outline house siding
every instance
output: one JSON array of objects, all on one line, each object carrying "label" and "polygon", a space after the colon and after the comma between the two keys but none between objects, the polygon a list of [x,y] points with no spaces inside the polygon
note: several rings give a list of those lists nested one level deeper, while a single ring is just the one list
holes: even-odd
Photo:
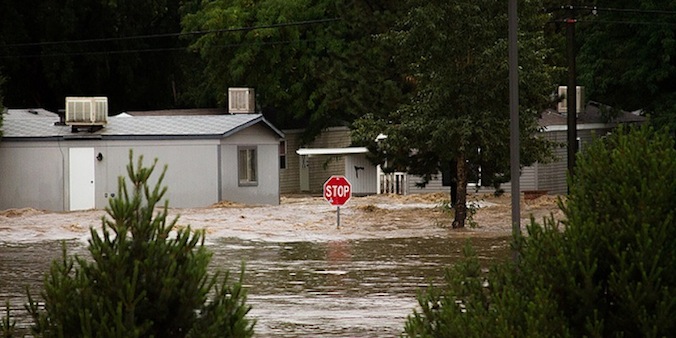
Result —
[{"label": "house siding", "polygon": [[64,210],[66,206],[63,193],[65,180],[63,167],[67,161],[67,149],[64,154],[62,147],[52,142],[34,142],[30,144],[20,144],[3,141],[0,145],[0,209],[31,207],[44,210]]},{"label": "house siding", "polygon": [[442,185],[442,174],[433,175],[429,182],[423,187],[417,186],[423,182],[423,177],[416,175],[408,175],[408,181],[407,192],[410,194],[422,193],[445,192],[449,192],[451,187],[446,187]]},{"label": "house siding", "polygon": [[377,194],[377,188],[376,167],[367,159],[366,154],[352,154],[345,156],[345,163],[344,174],[346,178],[352,185],[352,193],[358,195]]},{"label": "house siding", "polygon": [[167,169],[163,183],[168,189],[165,200],[169,201],[170,206],[179,207],[199,207],[209,205],[218,201],[219,191],[215,181],[218,176],[217,148],[218,140],[188,140],[184,141],[170,140],[156,141],[144,140],[142,141],[103,141],[91,143],[95,150],[95,154],[101,153],[104,160],[96,162],[96,208],[104,208],[108,203],[108,197],[117,192],[119,176],[127,177],[126,167],[129,162],[129,151],[133,149],[135,165],[139,156],[143,156],[145,166],[151,165],[156,158],[158,160],[155,170],[149,181],[154,185],[166,165]]},{"label": "house siding", "polygon": [[[279,194],[280,188],[279,181],[280,177],[279,162],[279,137],[262,126],[256,125],[241,131],[234,135],[223,140],[221,146],[221,157],[222,161],[221,172],[221,185],[222,199],[241,203],[277,205],[280,203]],[[257,152],[257,184],[253,186],[240,186],[238,178],[238,165],[237,160],[238,146],[256,146]]]},{"label": "house siding", "polygon": [[300,156],[296,154],[296,150],[300,148],[300,136],[301,132],[296,130],[285,131],[286,151],[286,169],[280,169],[280,192],[284,194],[300,192],[300,179],[299,175],[300,169]]},{"label": "house siding", "polygon": [[[567,131],[562,130],[542,132],[542,136],[549,140],[559,145],[553,149],[554,161],[547,163],[536,163],[532,166],[522,169],[525,171],[535,171],[533,178],[525,178],[522,173],[521,190],[541,190],[546,191],[550,194],[566,194],[568,189],[567,182],[568,163],[567,156]],[[604,135],[613,129],[609,127],[608,128],[590,129],[577,129],[577,135],[580,140],[580,147],[579,151],[584,151],[585,147],[597,138]]]},{"label": "house siding", "polygon": [[[519,183],[521,191],[534,190],[539,190],[538,180],[537,179],[539,171],[539,167],[538,167],[537,163],[532,166],[522,168]],[[507,184],[502,185],[509,185],[509,189],[511,193],[511,185]],[[504,189],[506,187],[500,187]]]},{"label": "house siding", "polygon": [[[553,149],[554,160],[547,163],[538,163],[522,168],[520,179],[520,191],[533,190],[539,190],[546,191],[550,194],[566,194],[568,189],[567,184],[567,146],[567,133],[564,129],[563,131],[548,131],[540,134],[546,139],[559,145]],[[424,189],[415,187],[415,183],[423,180],[417,176],[409,176],[409,193],[444,192],[448,192],[450,187],[442,187],[441,175],[436,175],[428,184]],[[580,139],[581,147],[580,151],[584,151],[586,145],[598,137],[604,135],[613,129],[610,128],[603,128],[599,129],[579,129],[576,134]],[[508,182],[501,185],[501,189],[508,193],[511,193],[511,184]],[[494,191],[489,187],[483,187],[478,191],[483,192]],[[474,187],[470,186],[467,191],[475,191]]]},{"label": "house siding", "polygon": [[[304,147],[309,148],[338,148],[347,147],[351,144],[350,131],[348,127],[333,127],[325,130],[312,141],[308,144],[303,145],[300,141],[301,130],[287,130],[283,131],[286,136],[287,144],[287,160],[288,170],[282,170],[280,177],[280,192],[283,194],[301,193],[300,182],[300,155],[296,154],[296,150]],[[328,178],[333,175],[345,175],[346,171],[346,165],[345,156],[332,156],[321,155],[308,157],[309,173],[309,193],[317,194],[322,192],[323,185]]]}]

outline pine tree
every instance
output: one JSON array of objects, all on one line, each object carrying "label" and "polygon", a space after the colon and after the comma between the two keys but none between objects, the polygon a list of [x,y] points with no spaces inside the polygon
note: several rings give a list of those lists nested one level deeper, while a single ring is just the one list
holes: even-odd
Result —
[{"label": "pine tree", "polygon": [[596,141],[578,157],[574,177],[570,179],[570,193],[565,204],[561,203],[567,221],[558,225],[551,217],[542,225],[532,222],[528,229],[528,236],[514,240],[522,258],[518,264],[506,263],[492,267],[488,273],[483,273],[473,254],[469,253],[468,259],[450,270],[441,288],[432,288],[418,297],[421,309],[409,317],[405,328],[407,335],[419,337],[489,336],[532,337],[672,337],[676,331],[676,196],[676,152],[674,140],[666,131],[657,132],[649,127],[630,130],[621,127],[614,134]]},{"label": "pine tree", "polygon": [[161,186],[167,167],[161,172],[154,188],[147,184],[155,169],[157,160],[149,167],[144,167],[142,155],[134,167],[132,151],[127,171],[131,186],[127,187],[127,181],[120,176],[117,196],[109,200],[100,233],[92,228],[89,243],[90,258],[69,257],[64,246],[61,260],[54,261],[45,279],[41,297],[44,301],[44,310],[28,292],[29,302],[27,307],[34,320],[33,333],[40,337],[250,337],[253,333],[253,323],[246,316],[251,307],[246,304],[246,293],[241,284],[242,280],[230,284],[228,272],[221,278],[219,273],[210,275],[207,269],[212,255],[204,246],[204,232],[176,226],[178,217],[168,221],[168,200],[156,211],[156,206],[163,198],[168,188]]}]

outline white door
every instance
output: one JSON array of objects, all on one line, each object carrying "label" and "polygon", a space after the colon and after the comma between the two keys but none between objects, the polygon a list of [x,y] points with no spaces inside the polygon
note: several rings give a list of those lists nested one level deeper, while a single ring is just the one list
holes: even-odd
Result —
[{"label": "white door", "polygon": [[70,187],[69,192],[70,210],[85,210],[95,208],[95,161],[94,148],[69,148],[69,177]]},{"label": "white door", "polygon": [[309,191],[310,189],[309,176],[309,160],[308,156],[302,155],[300,157],[299,175],[300,173],[300,190],[303,191]]}]

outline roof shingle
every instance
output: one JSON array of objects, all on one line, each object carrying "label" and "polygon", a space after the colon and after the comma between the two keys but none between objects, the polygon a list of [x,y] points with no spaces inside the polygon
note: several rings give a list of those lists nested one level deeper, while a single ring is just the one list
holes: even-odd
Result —
[{"label": "roof shingle", "polygon": [[225,137],[247,127],[261,122],[283,138],[283,133],[270,124],[261,114],[241,114],[239,115],[183,116],[163,116],[109,117],[107,125],[103,128],[92,132],[84,131],[73,133],[70,126],[54,125],[59,121],[59,117],[51,118],[47,117],[39,119],[31,118],[19,118],[7,119],[2,127],[4,139],[41,138],[49,138],[98,137],[105,139],[132,138],[146,137],[151,138],[174,137]]}]

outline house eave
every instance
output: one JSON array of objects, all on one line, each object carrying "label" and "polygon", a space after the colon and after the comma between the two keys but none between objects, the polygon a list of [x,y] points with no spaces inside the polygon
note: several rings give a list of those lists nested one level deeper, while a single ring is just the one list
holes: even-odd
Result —
[{"label": "house eave", "polygon": [[[588,124],[578,124],[576,130],[588,130],[603,129],[607,129],[614,128],[617,124],[594,123]],[[568,129],[567,125],[550,125],[546,126],[543,126],[543,132],[567,131]]]},{"label": "house eave", "polygon": [[296,151],[297,154],[302,156],[325,155],[339,155],[362,154],[370,152],[366,147],[346,147],[344,148],[301,148]]}]

